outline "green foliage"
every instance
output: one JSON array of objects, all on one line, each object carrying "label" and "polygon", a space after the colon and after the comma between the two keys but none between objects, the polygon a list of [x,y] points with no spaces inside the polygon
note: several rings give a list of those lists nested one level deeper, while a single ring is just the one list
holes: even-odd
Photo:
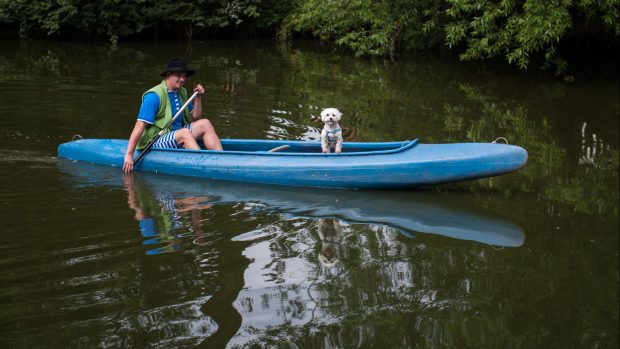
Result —
[{"label": "green foliage", "polygon": [[[193,3],[186,4],[190,7],[193,7],[196,12],[201,12],[201,18],[205,20],[200,22],[200,26],[216,27],[223,28],[231,26],[235,27],[240,25],[244,20],[244,18],[255,18],[259,16],[257,6],[261,2],[258,0],[245,0],[223,1],[207,1],[207,6],[203,6],[195,7]],[[190,20],[193,18],[191,15]]]},{"label": "green foliage", "polygon": [[60,1],[46,0],[42,1],[10,0],[0,0],[0,23],[17,24],[19,29],[20,37],[26,37],[30,33],[38,33],[50,35],[59,33],[62,24],[77,13],[77,10],[71,1]]},{"label": "green foliage", "polygon": [[569,34],[571,29],[578,25],[585,26],[599,20],[603,22],[606,29],[617,37],[620,33],[617,8],[619,3],[617,0],[575,2],[568,0],[539,1],[533,0],[520,1],[512,0],[504,0],[500,2],[485,0],[468,1],[458,0],[447,0],[445,33],[446,45],[452,48],[464,45],[464,50],[460,55],[461,60],[465,61],[497,57],[503,57],[509,64],[515,64],[522,69],[527,69],[533,55],[542,54],[544,62],[543,67],[555,67],[557,76],[566,70],[566,61],[557,54],[557,45]]},{"label": "green foliage", "polygon": [[528,0],[395,0],[391,1],[343,0],[195,0],[137,0],[133,1],[111,0],[88,1],[78,0],[0,0],[0,25],[7,25],[16,29],[22,38],[47,36],[92,37],[104,37],[115,43],[120,39],[151,32],[168,37],[178,37],[180,33],[188,38],[209,34],[228,35],[264,33],[277,33],[282,40],[298,35],[307,35],[331,42],[351,50],[357,55],[392,56],[400,50],[420,52],[431,50],[453,50],[465,61],[488,59],[497,57],[526,70],[534,59],[544,68],[553,68],[559,76],[565,72],[568,63],[559,52],[559,46],[571,35],[584,32],[601,37],[611,37],[615,42],[620,34],[618,11],[620,0],[552,0],[548,1]]},{"label": "green foliage", "polygon": [[589,26],[592,31],[601,31],[599,27],[617,38],[620,33],[620,22],[618,18],[618,0],[593,1],[587,0],[576,2],[565,0],[542,1],[532,0],[521,1],[513,0],[494,1],[488,0],[446,0],[437,2],[408,0],[386,1],[306,0],[284,21],[285,34],[292,32],[308,33],[325,40],[331,40],[344,47],[351,49],[358,55],[392,55],[398,46],[419,51],[430,48],[439,49],[443,46],[459,52],[460,59],[465,61],[503,57],[508,63],[517,65],[520,69],[527,69],[533,57],[541,57],[543,68],[555,68],[558,75],[564,73],[567,63],[557,52],[557,45],[571,34],[571,30]]},{"label": "green foliage", "polygon": [[[451,22],[446,27],[446,40],[448,46],[453,47],[466,40],[466,50],[459,56],[463,60],[471,60],[494,57],[503,55],[508,62],[516,65],[525,70],[530,62],[530,54],[544,50],[545,59],[550,63],[557,59],[555,46],[566,33],[567,29],[572,26],[572,19],[569,10],[570,2],[561,0],[544,2],[527,0],[521,5],[514,1],[505,0],[499,3],[488,1],[467,2],[451,0],[450,5],[446,12]],[[565,66],[561,62],[557,61],[556,66]]]},{"label": "green foliage", "polygon": [[338,45],[352,49],[358,55],[393,55],[398,45],[403,44],[410,49],[421,49],[428,48],[430,43],[434,42],[433,36],[436,32],[433,19],[439,12],[435,1],[415,1],[405,0],[393,1],[335,0],[329,1],[309,0],[303,2],[284,22],[284,34],[295,32],[309,33],[324,40],[334,40]]},{"label": "green foliage", "polygon": [[290,10],[292,5],[292,1],[258,0],[198,0],[194,1],[184,0],[177,1],[169,0],[137,0],[133,1],[111,0],[88,1],[78,0],[0,0],[0,24],[8,24],[17,27],[22,38],[47,36],[56,37],[62,35],[73,37],[106,37],[115,44],[119,39],[133,36],[148,30],[165,35],[164,31],[184,34],[190,39],[196,30],[207,30],[216,31],[224,29],[235,32],[246,21],[250,26],[262,30],[274,30]]}]

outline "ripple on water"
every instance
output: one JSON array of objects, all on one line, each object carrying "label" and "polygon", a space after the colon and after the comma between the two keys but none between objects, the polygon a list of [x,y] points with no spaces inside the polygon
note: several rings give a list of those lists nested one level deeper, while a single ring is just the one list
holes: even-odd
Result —
[{"label": "ripple on water", "polygon": [[42,240],[38,234],[27,235],[22,238],[16,237],[3,239],[8,242],[3,244],[0,262],[0,279],[5,281],[0,288],[0,294],[9,297],[20,299],[37,299],[50,297],[57,293],[61,294],[67,289],[78,287],[83,289],[87,286],[96,288],[105,283],[112,282],[119,273],[118,269],[131,258],[140,247],[133,240],[127,239],[127,231],[111,232],[93,237],[84,237],[77,239],[49,234]]},{"label": "ripple on water", "polygon": [[[119,314],[117,318],[100,318],[74,324],[75,327],[81,328],[104,327],[109,328],[97,338],[90,336],[81,339],[94,346],[131,347],[192,347],[200,343],[217,331],[218,327],[216,322],[210,317],[203,313],[202,306],[208,301],[209,297],[199,297],[191,301],[144,309],[136,312],[127,312]],[[112,328],[108,326],[111,320],[119,325]],[[134,338],[143,333],[139,342]],[[152,338],[148,343],[144,343],[144,338]]]},{"label": "ripple on water", "polygon": [[17,150],[0,150],[0,163],[21,163],[25,162],[29,163],[48,164],[56,164],[57,160],[57,157],[49,156],[48,152],[37,151]]},{"label": "ripple on water", "polygon": [[[140,254],[140,246],[135,239],[129,239],[127,230],[107,232],[90,236],[72,236],[70,231],[60,231],[55,233],[29,232],[21,236],[14,234],[3,235],[3,241],[0,253],[0,299],[6,301],[0,325],[15,335],[20,329],[27,328],[31,332],[52,328],[59,322],[65,322],[66,326],[78,327],[84,319],[92,320],[92,315],[104,313],[111,309],[126,309],[127,305],[137,301],[131,297],[131,285],[136,285],[135,256]],[[126,285],[120,289],[119,284]]]},{"label": "ripple on water", "polygon": [[17,200],[25,202],[31,202],[33,197],[49,196],[50,193],[57,193],[60,188],[38,180],[41,174],[47,171],[56,171],[56,166],[57,158],[49,155],[45,152],[14,150],[0,150],[0,180],[3,183],[0,190],[0,199],[9,199],[13,201]]},{"label": "ripple on water", "polygon": [[[52,310],[59,305],[50,300],[43,300],[43,311],[39,310],[36,315],[16,316],[13,321],[28,321],[32,326],[27,330],[34,333],[55,332],[58,327],[59,320],[63,320],[63,331],[74,331],[86,335],[74,337],[68,346],[109,347],[192,347],[200,343],[217,331],[218,327],[216,322],[203,312],[202,306],[208,301],[209,297],[201,296],[190,301],[167,305],[152,307],[136,304],[132,307],[128,302],[118,298],[113,288],[104,288],[91,292],[80,293],[59,299],[61,310],[66,315],[62,319]],[[27,348],[30,340],[37,342],[36,338],[18,336],[21,332],[17,329],[12,331],[14,341],[20,342]],[[40,307],[40,301],[32,300],[26,306],[35,309]],[[11,329],[15,325],[7,324],[6,329]],[[137,311],[126,311],[133,308]],[[66,322],[68,318],[74,321]],[[95,316],[103,313],[107,315]]]}]

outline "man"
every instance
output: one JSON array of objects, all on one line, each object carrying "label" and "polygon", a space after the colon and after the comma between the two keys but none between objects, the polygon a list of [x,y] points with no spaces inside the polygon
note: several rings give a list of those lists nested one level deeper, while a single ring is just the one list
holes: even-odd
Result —
[{"label": "man", "polygon": [[[160,84],[152,88],[143,94],[141,107],[134,127],[130,136],[124,160],[123,171],[127,173],[133,170],[133,158],[136,148],[141,151],[172,118],[188,98],[186,90],[183,86],[187,78],[194,74],[194,70],[188,69],[183,59],[175,58],[169,61],[161,75],[165,78]],[[212,150],[222,150],[222,146],[213,126],[208,119],[202,119],[202,102],[201,98],[205,91],[203,85],[197,84],[193,91],[198,93],[192,103],[184,110],[182,115],[171,125],[171,131],[163,135],[153,144],[152,148],[170,148],[201,149],[196,141],[202,139],[207,149]]]}]

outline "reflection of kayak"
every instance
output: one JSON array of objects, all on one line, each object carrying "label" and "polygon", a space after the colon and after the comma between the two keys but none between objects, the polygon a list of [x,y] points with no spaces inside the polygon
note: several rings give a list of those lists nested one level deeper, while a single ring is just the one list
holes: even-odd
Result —
[{"label": "reflection of kayak", "polygon": [[[319,142],[258,140],[222,140],[224,151],[217,151],[174,149],[153,149],[137,167],[142,170],[223,180],[297,186],[347,188],[400,188],[462,181],[495,176],[514,171],[524,166],[527,160],[527,152],[521,147],[503,144],[484,143],[418,144],[417,140],[402,142],[351,142],[343,144],[343,154],[322,154]],[[127,140],[97,139],[84,139],[61,144],[58,149],[59,157],[122,167]],[[275,152],[268,151],[276,148],[285,148]]]},{"label": "reflection of kayak", "polygon": [[[349,222],[370,223],[387,225],[404,231],[436,234],[458,239],[471,240],[501,246],[522,246],[525,237],[521,228],[505,218],[481,208],[472,207],[470,202],[458,202],[455,198],[435,193],[380,191],[336,191],[325,189],[298,188],[182,178],[165,175],[144,173],[136,176],[155,192],[164,192],[176,198],[208,196],[211,204],[247,202],[257,203],[257,210],[280,212],[303,217],[320,217],[339,218]],[[60,160],[58,165],[61,170],[76,177],[73,185],[101,185],[122,186],[122,173],[116,168]]]}]

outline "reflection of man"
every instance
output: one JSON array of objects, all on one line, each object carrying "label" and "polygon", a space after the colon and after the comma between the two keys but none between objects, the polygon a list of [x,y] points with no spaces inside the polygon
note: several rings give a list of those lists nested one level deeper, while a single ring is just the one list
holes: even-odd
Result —
[{"label": "reflection of man", "polygon": [[322,245],[321,251],[318,257],[321,264],[326,267],[333,267],[338,261],[338,246],[342,231],[339,221],[337,219],[329,218],[320,218],[318,221],[318,232]]},{"label": "reflection of man", "polygon": [[[144,241],[144,244],[154,244],[166,242],[167,246],[148,251],[147,254],[153,254],[178,251],[180,249],[181,235],[173,233],[184,226],[180,213],[185,212],[190,212],[190,217],[194,231],[197,235],[201,235],[200,218],[200,210],[212,206],[206,202],[208,197],[173,198],[163,195],[156,197],[146,188],[136,185],[133,173],[124,174],[124,182],[128,195],[128,205],[135,211],[134,218],[140,222],[140,230],[143,237],[151,239]],[[199,236],[195,241],[201,237]]]}]

